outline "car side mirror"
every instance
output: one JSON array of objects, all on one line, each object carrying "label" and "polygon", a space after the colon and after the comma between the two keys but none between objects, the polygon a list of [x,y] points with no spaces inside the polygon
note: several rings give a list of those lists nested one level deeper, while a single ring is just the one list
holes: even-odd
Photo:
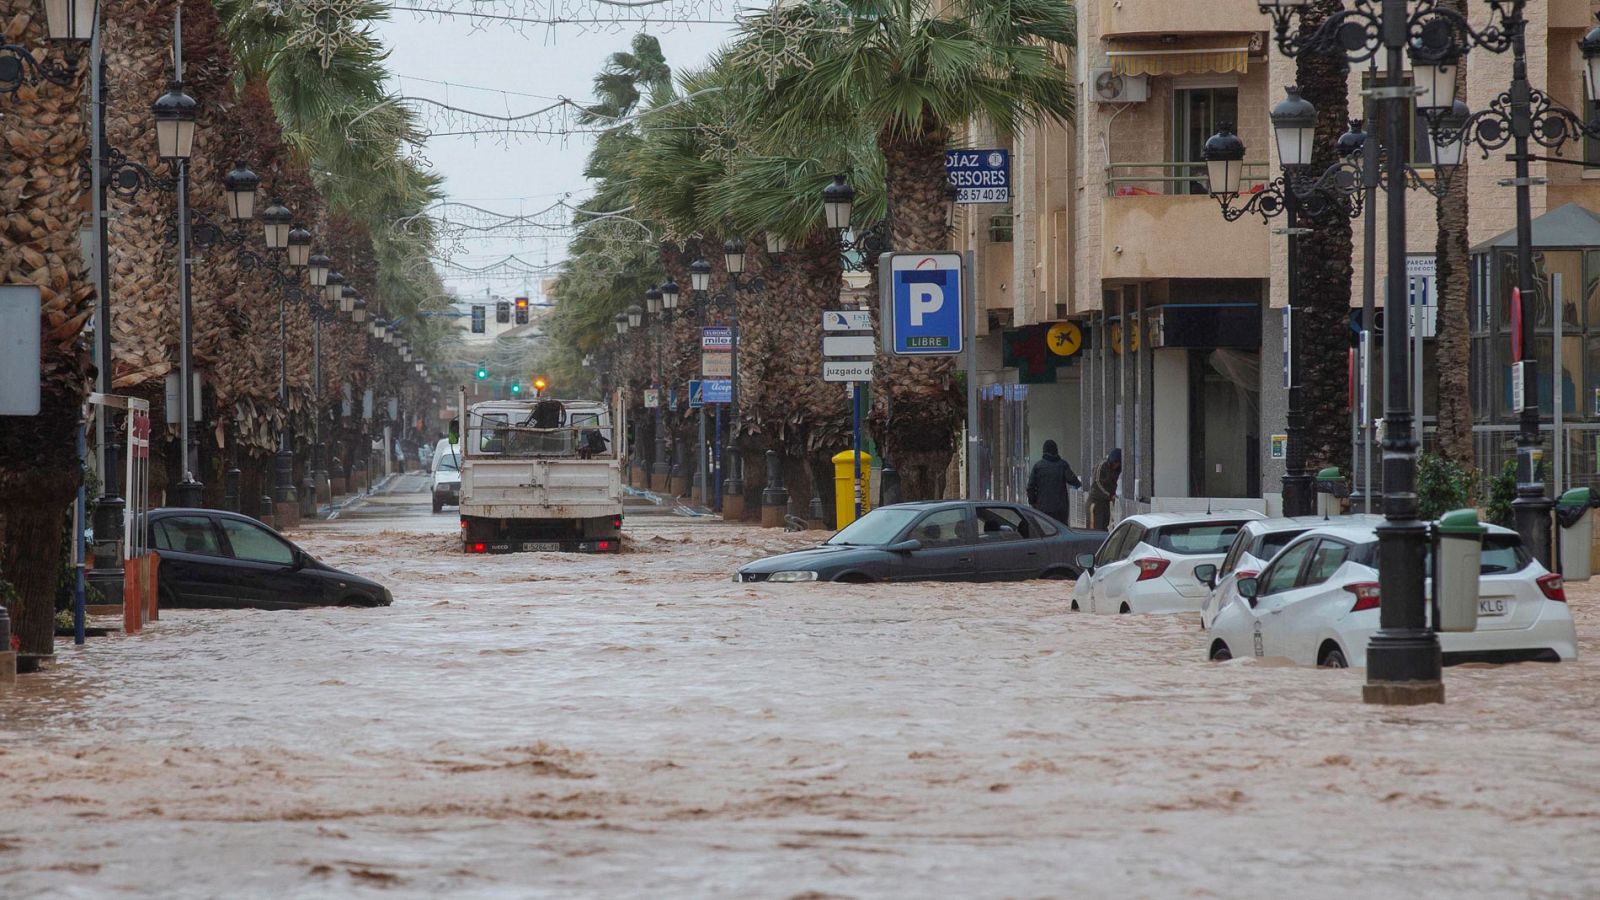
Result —
[{"label": "car side mirror", "polygon": [[310,559],[309,555],[303,549],[295,548],[293,556],[292,568],[298,570],[306,567]]},{"label": "car side mirror", "polygon": [[922,548],[922,541],[915,539],[909,539],[886,546],[888,547],[884,548],[890,552],[901,553],[907,553],[915,551]]},{"label": "car side mirror", "polygon": [[1218,568],[1215,564],[1203,564],[1195,567],[1194,574],[1197,580],[1211,588],[1215,589]]},{"label": "car side mirror", "polygon": [[1095,554],[1091,553],[1080,553],[1076,558],[1076,562],[1080,568],[1085,571],[1092,572],[1094,568]]},{"label": "car side mirror", "polygon": [[1259,584],[1258,577],[1241,577],[1235,584],[1235,588],[1240,595],[1250,601],[1253,608],[1259,592]]},{"label": "car side mirror", "polygon": [[459,444],[459,420],[452,418],[448,427],[448,438],[449,444],[454,445]]}]

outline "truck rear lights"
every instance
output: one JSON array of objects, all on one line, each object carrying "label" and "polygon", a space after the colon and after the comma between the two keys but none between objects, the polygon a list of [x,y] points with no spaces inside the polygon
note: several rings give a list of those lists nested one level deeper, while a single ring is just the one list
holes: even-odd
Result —
[{"label": "truck rear lights", "polygon": [[479,542],[481,543],[474,543],[469,545],[469,552],[474,553],[488,553],[488,548],[487,544]]},{"label": "truck rear lights", "polygon": [[1556,574],[1547,574],[1535,580],[1544,595],[1549,600],[1566,603],[1567,599],[1564,589],[1564,580],[1562,575]]},{"label": "truck rear lights", "polygon": [[1153,580],[1164,574],[1170,564],[1169,560],[1162,558],[1142,558],[1135,561],[1140,571],[1137,581]]},{"label": "truck rear lights", "polygon": [[612,549],[612,542],[603,540],[598,542],[597,546],[597,550],[602,551],[608,551]]},{"label": "truck rear lights", "polygon": [[1380,608],[1380,601],[1379,582],[1355,582],[1343,586],[1344,590],[1355,595],[1356,599],[1350,612],[1356,612]]},{"label": "truck rear lights", "polygon": [[616,516],[613,520],[612,524],[614,528],[619,529],[622,527],[623,520],[621,516]]}]

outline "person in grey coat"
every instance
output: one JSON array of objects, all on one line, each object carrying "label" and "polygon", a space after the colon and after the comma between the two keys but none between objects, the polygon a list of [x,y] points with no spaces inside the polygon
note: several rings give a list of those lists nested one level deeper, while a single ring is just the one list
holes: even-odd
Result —
[{"label": "person in grey coat", "polygon": [[1045,440],[1042,457],[1033,467],[1027,487],[1027,494],[1030,505],[1063,524],[1067,521],[1069,508],[1068,487],[1082,488],[1082,483],[1071,467],[1059,454],[1056,442],[1052,440]]},{"label": "person in grey coat", "polygon": [[1122,448],[1113,448],[1106,459],[1098,468],[1089,491],[1090,511],[1090,528],[1104,530],[1109,528],[1111,505],[1116,496],[1122,468]]}]

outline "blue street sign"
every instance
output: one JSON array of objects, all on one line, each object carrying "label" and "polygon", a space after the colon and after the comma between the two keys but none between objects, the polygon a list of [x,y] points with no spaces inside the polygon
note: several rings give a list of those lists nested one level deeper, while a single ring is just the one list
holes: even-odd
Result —
[{"label": "blue street sign", "polygon": [[891,254],[880,258],[889,277],[885,279],[886,303],[884,338],[890,352],[899,355],[953,355],[963,351],[963,273],[960,254],[952,253],[933,254]]},{"label": "blue street sign", "polygon": [[703,381],[703,399],[706,404],[732,404],[732,379],[714,379]]},{"label": "blue street sign", "polygon": [[988,203],[1009,203],[1010,162],[1008,149],[959,149],[946,151],[946,170],[948,179],[958,190],[958,204]]},{"label": "blue street sign", "polygon": [[696,409],[703,407],[704,403],[704,396],[703,387],[705,383],[701,380],[691,380],[688,382],[689,388],[689,408]]}]

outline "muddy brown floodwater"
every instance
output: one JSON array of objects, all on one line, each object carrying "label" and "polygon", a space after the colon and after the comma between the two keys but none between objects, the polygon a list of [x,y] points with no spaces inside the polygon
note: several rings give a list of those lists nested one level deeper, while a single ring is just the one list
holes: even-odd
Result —
[{"label": "muddy brown floodwater", "polygon": [[635,519],[628,552],[619,556],[528,555],[464,558],[454,552],[449,519],[392,508],[382,517],[353,516],[297,535],[318,557],[390,584],[394,608],[295,612],[170,612],[143,636],[99,638],[0,699],[0,897],[613,896],[842,897],[925,896],[1600,896],[1600,590],[1572,588],[1582,654],[1577,663],[1448,669],[1448,705],[1411,710],[1359,703],[1363,673],[1298,669],[1267,659],[1208,664],[1195,617],[1094,617],[1065,611],[1066,585],[745,586],[727,580],[737,563],[817,539],[661,517]]}]

